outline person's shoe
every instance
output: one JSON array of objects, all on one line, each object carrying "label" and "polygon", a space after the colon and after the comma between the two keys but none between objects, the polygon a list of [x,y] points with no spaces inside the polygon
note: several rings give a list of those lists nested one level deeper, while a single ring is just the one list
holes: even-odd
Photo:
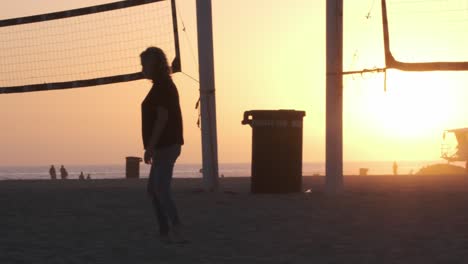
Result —
[{"label": "person's shoe", "polygon": [[173,226],[172,230],[171,228],[172,233],[171,231],[172,238],[174,243],[181,244],[185,244],[189,242],[189,240],[184,236],[182,231],[180,225],[176,225],[178,226]]}]

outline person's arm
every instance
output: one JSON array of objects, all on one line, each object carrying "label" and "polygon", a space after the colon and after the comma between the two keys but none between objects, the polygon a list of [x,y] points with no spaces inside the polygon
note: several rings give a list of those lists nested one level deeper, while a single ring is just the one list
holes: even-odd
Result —
[{"label": "person's arm", "polygon": [[164,107],[158,106],[157,109],[157,117],[155,121],[152,129],[152,133],[147,147],[145,151],[145,163],[151,163],[152,158],[155,147],[162,133],[162,132],[166,125],[168,120],[168,110]]}]

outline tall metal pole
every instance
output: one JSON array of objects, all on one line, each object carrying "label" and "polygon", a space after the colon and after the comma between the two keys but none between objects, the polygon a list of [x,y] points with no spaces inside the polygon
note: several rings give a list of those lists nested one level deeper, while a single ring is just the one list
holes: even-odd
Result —
[{"label": "tall metal pole", "polygon": [[216,191],[219,186],[218,161],[217,148],[217,135],[216,116],[214,66],[213,41],[212,12],[211,0],[196,0],[197,20],[198,42],[199,73],[200,89],[201,124],[202,138],[202,159],[203,165],[202,169],[205,186],[208,191]]},{"label": "tall metal pole", "polygon": [[326,189],[328,193],[339,193],[343,188],[343,82],[342,77],[343,65],[342,61],[343,45],[343,0],[327,0],[326,9],[326,67],[327,71],[326,82]]}]

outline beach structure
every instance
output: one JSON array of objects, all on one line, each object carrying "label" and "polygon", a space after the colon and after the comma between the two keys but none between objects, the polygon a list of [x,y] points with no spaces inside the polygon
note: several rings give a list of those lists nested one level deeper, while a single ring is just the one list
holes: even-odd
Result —
[{"label": "beach structure", "polygon": [[454,149],[448,144],[444,142],[441,147],[441,157],[449,162],[465,161],[466,163],[468,160],[468,128],[460,128],[458,129],[453,129],[444,131],[443,139],[445,140],[447,133],[453,133],[455,136],[458,144]]},{"label": "beach structure", "polygon": [[[468,128],[460,128],[456,129],[445,130],[443,133],[443,141],[441,145],[441,158],[446,160],[448,163],[441,163],[428,165],[421,168],[420,170],[415,173],[418,175],[464,175],[468,174]],[[453,146],[451,143],[448,143],[447,134],[454,134],[457,142],[457,146]],[[464,167],[458,165],[452,164],[458,162],[465,162]]]}]

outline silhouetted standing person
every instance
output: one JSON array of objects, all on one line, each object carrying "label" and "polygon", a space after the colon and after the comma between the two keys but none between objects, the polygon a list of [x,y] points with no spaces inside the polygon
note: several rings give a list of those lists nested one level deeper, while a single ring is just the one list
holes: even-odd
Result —
[{"label": "silhouetted standing person", "polygon": [[49,170],[49,173],[52,180],[56,180],[56,171],[54,166],[52,164]]},{"label": "silhouetted standing person", "polygon": [[[152,201],[153,207],[157,217],[161,239],[164,242],[171,242],[173,238],[177,242],[185,242],[181,235],[181,224],[176,206],[172,198],[171,185],[174,165],[181,152],[181,147],[184,143],[183,134],[182,116],[180,107],[178,91],[171,77],[171,71],[164,53],[160,48],[150,47],[140,54],[143,75],[153,82],[153,86],[143,101],[141,106],[142,116],[142,130],[143,142],[145,151],[144,156],[144,161],[151,166],[147,189]],[[169,235],[171,229],[172,239]]]},{"label": "silhouetted standing person", "polygon": [[81,172],[79,176],[79,180],[84,180],[85,178],[85,177],[82,171]]},{"label": "silhouetted standing person", "polygon": [[64,166],[62,164],[60,170],[61,175],[61,179],[67,179],[68,175],[68,173]]},{"label": "silhouetted standing person", "polygon": [[393,171],[393,175],[398,175],[398,166],[395,160],[392,167]]}]

